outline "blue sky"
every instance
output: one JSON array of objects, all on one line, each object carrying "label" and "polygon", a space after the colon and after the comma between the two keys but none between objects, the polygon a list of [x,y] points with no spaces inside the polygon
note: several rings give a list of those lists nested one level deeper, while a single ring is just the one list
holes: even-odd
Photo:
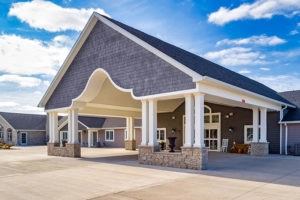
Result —
[{"label": "blue sky", "polygon": [[53,1],[39,0],[30,1],[22,0],[0,0],[0,111],[34,113],[40,113],[44,111],[36,107],[67,55],[80,33],[92,12],[96,11],[180,47],[219,64],[225,67],[263,83],[277,91],[300,90],[300,73],[299,69],[300,57],[300,0],[274,0],[242,1],[230,0],[223,1],[215,0],[100,0],[95,1],[69,0],[57,0]]}]

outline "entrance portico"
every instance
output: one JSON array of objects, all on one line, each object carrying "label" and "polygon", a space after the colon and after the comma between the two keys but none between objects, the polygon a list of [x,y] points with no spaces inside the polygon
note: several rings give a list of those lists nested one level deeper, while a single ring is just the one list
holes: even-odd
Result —
[{"label": "entrance portico", "polygon": [[[274,111],[279,112],[286,103],[272,90],[261,84],[226,69],[209,61],[159,40],[106,17],[94,13],[71,52],[38,106],[44,107],[49,116],[49,136],[48,155],[72,156],[76,157],[80,156],[80,146],[78,142],[78,115],[97,116],[109,116],[126,118],[127,128],[126,149],[135,149],[139,144],[135,144],[134,131],[134,118],[142,118],[142,141],[139,147],[139,163],[194,169],[206,169],[208,158],[208,153],[205,128],[205,103],[252,111],[252,119],[249,123],[253,125],[253,137],[251,155],[268,155],[267,130],[267,111]],[[181,143],[181,151],[175,153],[161,152],[157,140],[157,129],[159,124],[168,124],[167,133],[173,131],[181,142],[184,134],[184,143]],[[57,146],[57,113],[68,113],[68,141],[65,148]],[[185,116],[185,125],[179,125],[174,122],[158,120],[160,116],[176,112],[183,105],[185,110],[181,113],[181,117]],[[222,113],[219,113],[218,123],[222,125]],[[219,142],[222,133],[217,135]]]}]

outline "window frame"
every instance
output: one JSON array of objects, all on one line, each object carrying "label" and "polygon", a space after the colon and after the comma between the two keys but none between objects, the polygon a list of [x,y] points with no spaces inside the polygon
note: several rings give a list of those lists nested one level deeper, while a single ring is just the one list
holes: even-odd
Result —
[{"label": "window frame", "polygon": [[[105,130],[105,141],[112,142],[114,142],[115,138],[114,130],[112,129],[108,129],[110,130]],[[109,136],[108,134],[109,137],[107,137],[107,133],[109,133]],[[110,137],[112,136],[112,138]],[[112,135],[111,134],[112,132]]]}]

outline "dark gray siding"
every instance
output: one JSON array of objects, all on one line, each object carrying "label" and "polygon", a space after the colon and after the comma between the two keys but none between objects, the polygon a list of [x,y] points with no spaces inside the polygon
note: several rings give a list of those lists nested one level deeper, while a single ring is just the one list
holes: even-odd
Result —
[{"label": "dark gray siding", "polygon": [[269,143],[269,153],[279,154],[280,152],[280,126],[278,123],[280,119],[280,113],[278,112],[268,112],[267,119],[267,140]]},{"label": "dark gray siding", "polygon": [[45,106],[48,109],[64,107],[71,105],[71,100],[77,97],[84,89],[89,78],[94,70],[101,68],[107,71],[115,83],[122,88],[133,88],[134,95],[139,96],[149,95],[188,89],[195,88],[195,83],[192,82],[192,78],[137,44],[101,22],[98,21],[63,77]]}]

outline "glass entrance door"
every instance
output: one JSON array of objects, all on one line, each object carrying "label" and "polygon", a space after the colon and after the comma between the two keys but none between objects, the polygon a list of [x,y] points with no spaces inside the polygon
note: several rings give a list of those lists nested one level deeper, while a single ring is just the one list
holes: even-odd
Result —
[{"label": "glass entrance door", "polygon": [[213,150],[217,151],[219,147],[218,129],[205,129],[204,141],[205,145],[205,146],[209,148],[209,150]]}]

